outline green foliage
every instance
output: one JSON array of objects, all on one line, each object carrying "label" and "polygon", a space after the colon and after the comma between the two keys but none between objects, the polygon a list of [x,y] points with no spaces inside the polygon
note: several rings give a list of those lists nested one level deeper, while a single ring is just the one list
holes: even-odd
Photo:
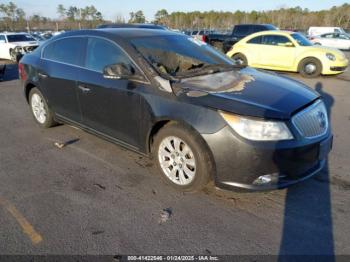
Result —
[{"label": "green foliage", "polygon": [[246,12],[238,10],[234,12],[222,12],[214,11],[200,12],[196,11],[190,12],[174,12],[170,14],[164,9],[158,11],[155,15],[154,23],[160,23],[171,28],[184,29],[196,29],[200,28],[213,29],[231,29],[235,24],[246,23],[266,23],[273,24],[282,29],[292,29],[305,30],[311,26],[337,26],[345,28],[350,28],[350,4],[344,4],[341,6],[333,7],[329,10],[313,11],[299,7],[289,8],[281,8],[277,10],[265,11],[256,11]]},{"label": "green foliage", "polygon": [[131,12],[130,14],[130,18],[128,22],[131,23],[145,23],[146,21],[145,17],[143,13],[144,12],[140,10],[136,12]]},{"label": "green foliage", "polygon": [[[220,29],[231,30],[235,24],[244,23],[266,23],[273,24],[282,29],[305,30],[311,26],[338,26],[346,29],[350,29],[350,4],[346,3],[340,6],[334,6],[328,10],[312,11],[300,7],[288,8],[281,8],[277,10],[244,12],[239,10],[233,12],[213,11],[201,12],[197,11],[189,12],[175,12],[169,13],[164,9],[157,11],[154,17],[154,23],[163,25],[177,29]],[[28,18],[23,9],[19,8],[14,2],[0,3],[0,30],[15,31],[23,31],[29,28],[33,29],[60,29],[95,28],[98,24],[105,23],[102,13],[96,9],[93,5],[80,8],[75,6],[66,7],[61,4],[57,6],[56,10],[59,19],[54,19],[35,14]],[[146,19],[142,10],[130,13],[129,23],[145,23]],[[118,15],[115,19],[116,22],[124,22],[124,16]]]},{"label": "green foliage", "polygon": [[6,30],[16,30],[18,26],[19,27],[24,27],[25,25],[25,13],[23,9],[19,8],[18,8],[16,4],[12,2],[7,3],[9,4],[0,4],[0,13],[2,16],[2,27]]}]

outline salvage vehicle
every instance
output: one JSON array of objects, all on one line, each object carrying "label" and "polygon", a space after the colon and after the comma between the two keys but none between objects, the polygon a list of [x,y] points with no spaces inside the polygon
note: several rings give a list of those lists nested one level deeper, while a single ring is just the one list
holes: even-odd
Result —
[{"label": "salvage vehicle", "polygon": [[20,57],[24,54],[31,52],[39,46],[39,42],[34,38],[30,35],[25,33],[1,33],[0,36],[0,58],[2,59],[6,59],[14,61],[18,61],[18,57]]},{"label": "salvage vehicle", "polygon": [[321,75],[331,75],[343,73],[346,69],[348,65],[348,60],[343,52],[336,49],[319,46],[315,46],[305,37],[302,34],[288,31],[266,31],[253,34],[243,39],[235,45],[227,54],[230,57],[238,63],[258,68],[282,71],[299,72],[302,76],[311,78]]},{"label": "salvage vehicle", "polygon": [[310,41],[314,44],[316,45],[320,45],[329,47],[336,48],[343,50],[350,50],[350,35],[345,33],[328,33],[318,36],[310,37]]},{"label": "salvage vehicle", "polygon": [[212,179],[216,186],[229,189],[238,188],[258,190],[282,188],[303,180],[319,172],[324,166],[332,144],[332,135],[325,104],[317,92],[301,83],[288,78],[246,67],[236,66],[232,60],[209,45],[185,35],[163,30],[125,29],[112,29],[84,30],[65,33],[46,42],[33,52],[24,56],[19,63],[19,72],[25,96],[35,121],[40,127],[49,128],[58,123],[68,123],[115,143],[154,159],[155,166],[162,179],[177,189],[185,191],[196,191],[205,187]]},{"label": "salvage vehicle", "polygon": [[271,30],[277,30],[279,29],[270,24],[237,24],[239,25],[235,25],[233,29],[231,34],[219,34],[215,33],[215,34],[211,33],[204,36],[205,41],[219,50],[224,52],[225,53],[226,53],[230,50],[232,46],[245,37],[251,34],[262,31]]}]

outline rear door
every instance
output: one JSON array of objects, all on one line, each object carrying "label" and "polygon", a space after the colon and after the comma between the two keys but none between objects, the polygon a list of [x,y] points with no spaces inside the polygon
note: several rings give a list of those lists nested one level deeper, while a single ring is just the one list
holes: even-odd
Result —
[{"label": "rear door", "polygon": [[81,37],[68,37],[66,38],[59,39],[47,45],[43,50],[40,68],[38,74],[40,86],[50,105],[56,114],[62,117],[75,122],[81,122],[81,115],[77,93],[77,83],[78,77],[81,72],[81,67],[83,63],[83,52],[85,45],[85,38]]},{"label": "rear door", "polygon": [[125,52],[116,43],[104,38],[89,37],[86,50],[85,64],[79,79],[79,98],[81,105],[84,125],[121,142],[124,142],[137,148],[139,147],[140,111],[140,101],[139,88],[145,84],[146,80],[143,82],[132,78],[128,79],[108,79],[103,77],[103,70],[105,66],[119,63],[123,63],[131,66],[136,70],[135,75],[141,75],[141,73]]}]

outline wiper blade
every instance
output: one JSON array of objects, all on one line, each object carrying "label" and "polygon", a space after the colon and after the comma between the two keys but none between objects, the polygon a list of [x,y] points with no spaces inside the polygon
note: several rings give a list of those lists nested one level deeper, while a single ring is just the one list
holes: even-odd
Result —
[{"label": "wiper blade", "polygon": [[188,71],[186,72],[185,76],[196,76],[208,74],[213,74],[221,72],[231,71],[236,69],[238,68],[242,68],[242,66],[239,66],[227,64],[206,64],[196,70]]}]

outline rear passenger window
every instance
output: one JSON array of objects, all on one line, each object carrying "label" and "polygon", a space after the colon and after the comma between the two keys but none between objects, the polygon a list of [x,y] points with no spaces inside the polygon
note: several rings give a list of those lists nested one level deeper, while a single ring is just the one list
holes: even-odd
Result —
[{"label": "rear passenger window", "polygon": [[91,70],[97,71],[102,73],[104,68],[108,65],[116,64],[121,63],[132,66],[134,68],[131,61],[125,53],[115,44],[109,41],[99,38],[89,38],[88,41],[86,58],[85,67]]},{"label": "rear passenger window", "polygon": [[55,41],[50,44],[44,48],[43,54],[43,58],[55,61],[69,64],[74,65],[81,65],[81,57],[82,51],[84,47],[84,39],[80,37],[73,37],[69,38],[66,38]]},{"label": "rear passenger window", "polygon": [[262,36],[258,36],[258,37],[253,38],[246,43],[253,44],[261,44],[262,40]]}]

